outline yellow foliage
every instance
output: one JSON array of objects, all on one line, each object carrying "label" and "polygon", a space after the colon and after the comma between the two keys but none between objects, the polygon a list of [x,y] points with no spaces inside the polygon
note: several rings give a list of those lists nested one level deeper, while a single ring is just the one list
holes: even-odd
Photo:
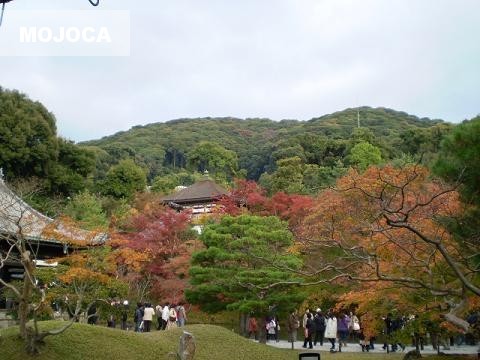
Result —
[{"label": "yellow foliage", "polygon": [[83,267],[70,267],[65,274],[59,276],[59,279],[63,282],[67,284],[71,284],[75,282],[77,283],[82,282],[97,282],[102,284],[106,284],[109,280],[109,276],[88,269]]}]

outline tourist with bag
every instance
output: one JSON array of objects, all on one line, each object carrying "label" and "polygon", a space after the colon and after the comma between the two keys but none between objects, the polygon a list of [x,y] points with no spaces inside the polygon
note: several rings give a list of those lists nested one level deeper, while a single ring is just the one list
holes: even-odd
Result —
[{"label": "tourist with bag", "polygon": [[275,339],[276,327],[277,326],[275,320],[275,318],[271,317],[273,318],[267,318],[266,326],[267,336],[267,341],[273,339]]},{"label": "tourist with bag", "polygon": [[337,319],[334,315],[332,311],[333,310],[329,310],[326,317],[326,321],[325,338],[326,338],[330,341],[331,345],[330,351],[335,351],[335,345],[337,334]]},{"label": "tourist with bag", "polygon": [[356,341],[358,339],[360,331],[360,323],[358,318],[357,315],[352,312],[350,312],[350,323],[349,327],[350,333],[352,340]]},{"label": "tourist with bag", "polygon": [[177,327],[177,313],[175,309],[175,305],[173,304],[172,304],[169,311],[169,317],[166,329],[168,330]]}]

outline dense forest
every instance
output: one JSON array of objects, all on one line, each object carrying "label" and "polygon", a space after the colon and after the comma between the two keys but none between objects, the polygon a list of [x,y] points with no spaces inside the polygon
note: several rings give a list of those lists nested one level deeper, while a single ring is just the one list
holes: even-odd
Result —
[{"label": "dense forest", "polygon": [[[312,192],[317,188],[329,184],[349,166],[362,160],[361,152],[374,153],[380,151],[377,162],[395,159],[414,159],[423,153],[425,161],[430,161],[438,150],[441,139],[453,127],[443,121],[417,117],[390,109],[362,107],[349,109],[306,121],[289,120],[277,121],[266,119],[209,118],[183,119],[134,127],[130,130],[80,144],[84,148],[94,151],[97,155],[97,177],[102,178],[110,166],[125,158],[130,158],[146,169],[148,180],[154,184],[156,179],[168,177],[175,173],[209,170],[220,182],[237,176],[259,181],[267,188],[275,187],[275,176],[279,168],[289,167],[303,173],[302,183],[291,191]],[[374,148],[365,148],[366,143]],[[187,175],[180,178],[189,180]]]},{"label": "dense forest", "polygon": [[0,88],[0,164],[8,181],[14,184],[29,182],[41,189],[30,201],[45,211],[55,208],[54,199],[61,201],[86,190],[113,199],[132,199],[133,195],[147,186],[154,192],[166,193],[178,185],[190,185],[206,170],[215,180],[229,187],[235,178],[244,178],[257,181],[271,194],[280,191],[288,193],[314,194],[331,184],[351,167],[365,168],[373,164],[380,164],[392,161],[401,164],[420,160],[428,164],[434,160],[442,139],[454,126],[439,120],[421,118],[391,109],[363,107],[348,109],[306,121],[291,120],[275,121],[268,119],[207,118],[181,119],[141,126],[100,139],[76,144],[57,135],[55,116],[40,103],[32,101],[25,94]]}]

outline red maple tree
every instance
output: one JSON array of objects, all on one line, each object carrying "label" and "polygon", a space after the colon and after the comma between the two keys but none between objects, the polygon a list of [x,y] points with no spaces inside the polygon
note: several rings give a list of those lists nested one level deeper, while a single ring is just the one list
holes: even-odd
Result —
[{"label": "red maple tree", "polygon": [[141,211],[130,219],[127,232],[122,235],[125,240],[125,247],[141,253],[147,254],[148,260],[144,262],[142,268],[130,274],[133,280],[142,285],[142,297],[147,287],[150,289],[150,295],[160,301],[177,302],[184,299],[184,290],[188,282],[188,268],[191,254],[196,245],[193,234],[189,232],[190,216],[189,211],[179,212],[157,204],[147,203]]}]

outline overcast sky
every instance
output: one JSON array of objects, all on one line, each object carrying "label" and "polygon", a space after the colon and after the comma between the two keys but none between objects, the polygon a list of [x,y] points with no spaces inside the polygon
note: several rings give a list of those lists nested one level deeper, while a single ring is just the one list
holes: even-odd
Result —
[{"label": "overcast sky", "polygon": [[15,0],[8,4],[3,27],[8,25],[8,10],[41,9],[131,10],[131,56],[124,57],[0,57],[0,86],[19,90],[40,101],[55,114],[60,135],[76,141],[98,138],[138,125],[184,117],[225,116],[305,120],[347,108],[361,105],[389,107],[422,117],[439,118],[455,123],[480,113],[480,0],[250,0],[169,0],[101,0],[100,7],[92,9],[87,0]]}]

